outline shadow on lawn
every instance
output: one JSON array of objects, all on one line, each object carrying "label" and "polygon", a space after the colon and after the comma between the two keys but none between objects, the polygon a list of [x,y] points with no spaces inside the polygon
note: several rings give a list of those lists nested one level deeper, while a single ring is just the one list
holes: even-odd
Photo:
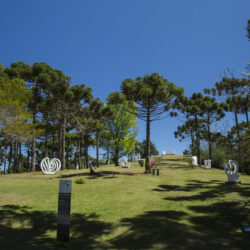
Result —
[{"label": "shadow on lawn", "polygon": [[[204,215],[193,215],[185,212],[171,211],[151,211],[133,218],[128,218],[121,221],[122,225],[129,227],[127,232],[111,241],[111,245],[116,249],[249,249],[250,245],[249,235],[240,231],[240,227],[250,225],[249,215],[249,209],[243,209],[238,203],[226,202],[224,203],[216,203],[212,205],[204,206],[190,206],[189,209],[199,213],[204,213]],[[184,219],[191,224],[183,224],[180,220]]]},{"label": "shadow on lawn", "polygon": [[[188,181],[188,182],[185,186],[171,185],[159,185],[157,189],[153,189],[154,191],[165,192],[176,191],[187,192],[187,195],[178,195],[178,194],[174,197],[169,197],[163,198],[167,200],[178,201],[193,201],[197,200],[198,201],[202,201],[208,199],[219,197],[221,197],[229,193],[235,192],[244,197],[249,197],[250,195],[250,184],[233,185],[227,184],[218,180],[203,181],[193,180],[192,181]],[[189,195],[190,190],[192,192],[197,191],[199,192],[192,195]]]},{"label": "shadow on lawn", "polygon": [[56,178],[67,178],[74,177],[85,176],[89,176],[89,178],[94,179],[102,177],[107,178],[108,175],[112,175],[113,176],[109,178],[115,178],[114,174],[115,175],[126,175],[133,176],[141,174],[139,173],[124,172],[112,171],[98,171],[97,173],[96,171],[94,175],[90,175],[90,173],[88,172],[84,173],[80,173],[70,174],[59,176]]},{"label": "shadow on lawn", "polygon": [[[0,241],[1,249],[55,249],[78,249],[92,249],[96,247],[97,243],[96,238],[110,232],[111,226],[109,223],[102,222],[98,220],[98,216],[94,214],[87,216],[83,214],[72,214],[71,218],[70,235],[71,233],[70,243],[60,243],[55,240],[56,236],[57,216],[55,213],[47,211],[30,211],[31,207],[22,206],[6,205],[1,207],[0,208]],[[53,235],[48,235],[48,231],[52,231]]]},{"label": "shadow on lawn", "polygon": [[[180,223],[179,220],[188,215],[184,212],[172,211],[151,211],[141,215],[137,216],[133,218],[128,218],[121,221],[122,225],[129,227],[126,233],[112,240],[111,245],[116,249],[182,249],[193,248],[193,245],[204,249],[205,243],[197,239],[197,235],[191,231],[189,226]],[[192,241],[195,239],[195,242]]]},{"label": "shadow on lawn", "polygon": [[[194,244],[195,249],[200,248],[200,241],[208,242],[204,249],[250,249],[250,242],[249,235],[240,231],[242,227],[250,226],[250,202],[248,197],[250,196],[250,184],[230,185],[224,183],[218,180],[202,181],[193,180],[187,182],[186,186],[172,185],[160,185],[153,191],[164,192],[177,192],[174,197],[166,197],[163,199],[178,202],[181,207],[183,201],[199,202],[202,205],[195,205],[185,206],[190,210],[190,214],[186,215],[185,219],[191,223],[188,230],[192,232],[196,235],[197,239],[191,237],[190,239]],[[232,192],[237,193],[242,197],[246,197],[245,201],[235,199],[234,201],[218,201],[216,198],[223,199],[227,194]],[[215,199],[216,203],[210,204],[215,197]],[[178,239],[181,243],[183,241],[182,237]],[[178,192],[183,192],[179,197]],[[190,194],[192,192],[196,192],[194,193]]]}]

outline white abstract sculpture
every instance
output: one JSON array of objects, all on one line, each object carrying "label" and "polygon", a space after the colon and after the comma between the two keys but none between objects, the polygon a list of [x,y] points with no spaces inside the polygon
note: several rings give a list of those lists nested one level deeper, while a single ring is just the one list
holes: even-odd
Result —
[{"label": "white abstract sculpture", "polygon": [[224,165],[224,169],[228,177],[228,182],[226,183],[240,183],[238,171],[239,167],[236,161],[232,160],[229,160],[227,164],[226,162]]},{"label": "white abstract sculpture", "polygon": [[120,161],[120,165],[124,168],[129,168],[130,167],[130,163],[128,162],[126,158],[122,158]]},{"label": "white abstract sculpture", "polygon": [[194,165],[198,165],[197,160],[197,156],[192,156],[192,164]]},{"label": "white abstract sculpture", "polygon": [[122,158],[120,161],[120,166],[123,166],[126,161],[127,163],[127,159],[126,158]]},{"label": "white abstract sculpture", "polygon": [[209,158],[208,160],[204,160],[204,167],[207,169],[211,169],[211,161]]},{"label": "white abstract sculpture", "polygon": [[54,158],[50,161],[51,160],[47,157],[45,158],[44,158],[41,162],[40,166],[44,174],[54,174],[58,171],[59,171],[61,167],[61,163],[59,159],[55,158]]}]

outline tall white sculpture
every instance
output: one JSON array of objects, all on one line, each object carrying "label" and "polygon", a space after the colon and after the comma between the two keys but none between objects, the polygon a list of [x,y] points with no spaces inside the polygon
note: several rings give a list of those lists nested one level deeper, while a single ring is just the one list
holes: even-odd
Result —
[{"label": "tall white sculpture", "polygon": [[192,156],[192,164],[194,165],[198,165],[197,160],[197,156]]},{"label": "tall white sculpture", "polygon": [[211,161],[209,158],[208,160],[204,160],[204,167],[207,169],[211,169]]},{"label": "tall white sculpture", "polygon": [[44,158],[41,162],[40,166],[44,174],[54,174],[58,171],[59,171],[61,167],[61,163],[59,159],[55,158],[54,158],[50,161],[51,160],[47,157],[45,158]]},{"label": "tall white sculpture", "polygon": [[226,162],[224,165],[224,169],[228,177],[228,182],[226,183],[241,183],[239,179],[240,174],[239,176],[238,171],[239,167],[237,163],[237,162],[233,160],[229,160],[227,164]]}]

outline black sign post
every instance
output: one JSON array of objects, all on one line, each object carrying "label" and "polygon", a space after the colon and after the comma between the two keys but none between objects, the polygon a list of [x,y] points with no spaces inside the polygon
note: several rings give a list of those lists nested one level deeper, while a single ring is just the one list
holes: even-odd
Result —
[{"label": "black sign post", "polygon": [[57,233],[57,239],[58,241],[67,242],[69,241],[70,223],[70,213],[71,195],[71,191],[72,181],[70,180],[60,180],[59,187],[59,191],[58,210],[58,214]]}]

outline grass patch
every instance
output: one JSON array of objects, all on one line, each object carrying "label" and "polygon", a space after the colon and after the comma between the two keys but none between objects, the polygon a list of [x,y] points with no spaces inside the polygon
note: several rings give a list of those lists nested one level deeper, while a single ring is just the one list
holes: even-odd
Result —
[{"label": "grass patch", "polygon": [[[147,175],[143,174],[144,169],[137,163],[132,164],[130,170],[112,166],[101,166],[94,177],[89,175],[89,170],[64,170],[52,176],[45,176],[40,172],[0,176],[0,240],[2,249],[126,249],[248,249],[250,245],[249,235],[241,232],[241,228],[250,225],[250,176],[243,175],[239,176],[243,184],[233,185],[225,185],[227,178],[223,170],[215,169],[206,170],[199,167],[189,167],[188,157],[180,156],[163,156],[156,164],[160,171],[160,176]],[[71,237],[69,244],[61,244],[55,241],[56,235],[57,212],[59,179],[72,179],[71,220]],[[78,185],[74,182],[79,178],[83,178],[87,180],[84,185]]]}]

